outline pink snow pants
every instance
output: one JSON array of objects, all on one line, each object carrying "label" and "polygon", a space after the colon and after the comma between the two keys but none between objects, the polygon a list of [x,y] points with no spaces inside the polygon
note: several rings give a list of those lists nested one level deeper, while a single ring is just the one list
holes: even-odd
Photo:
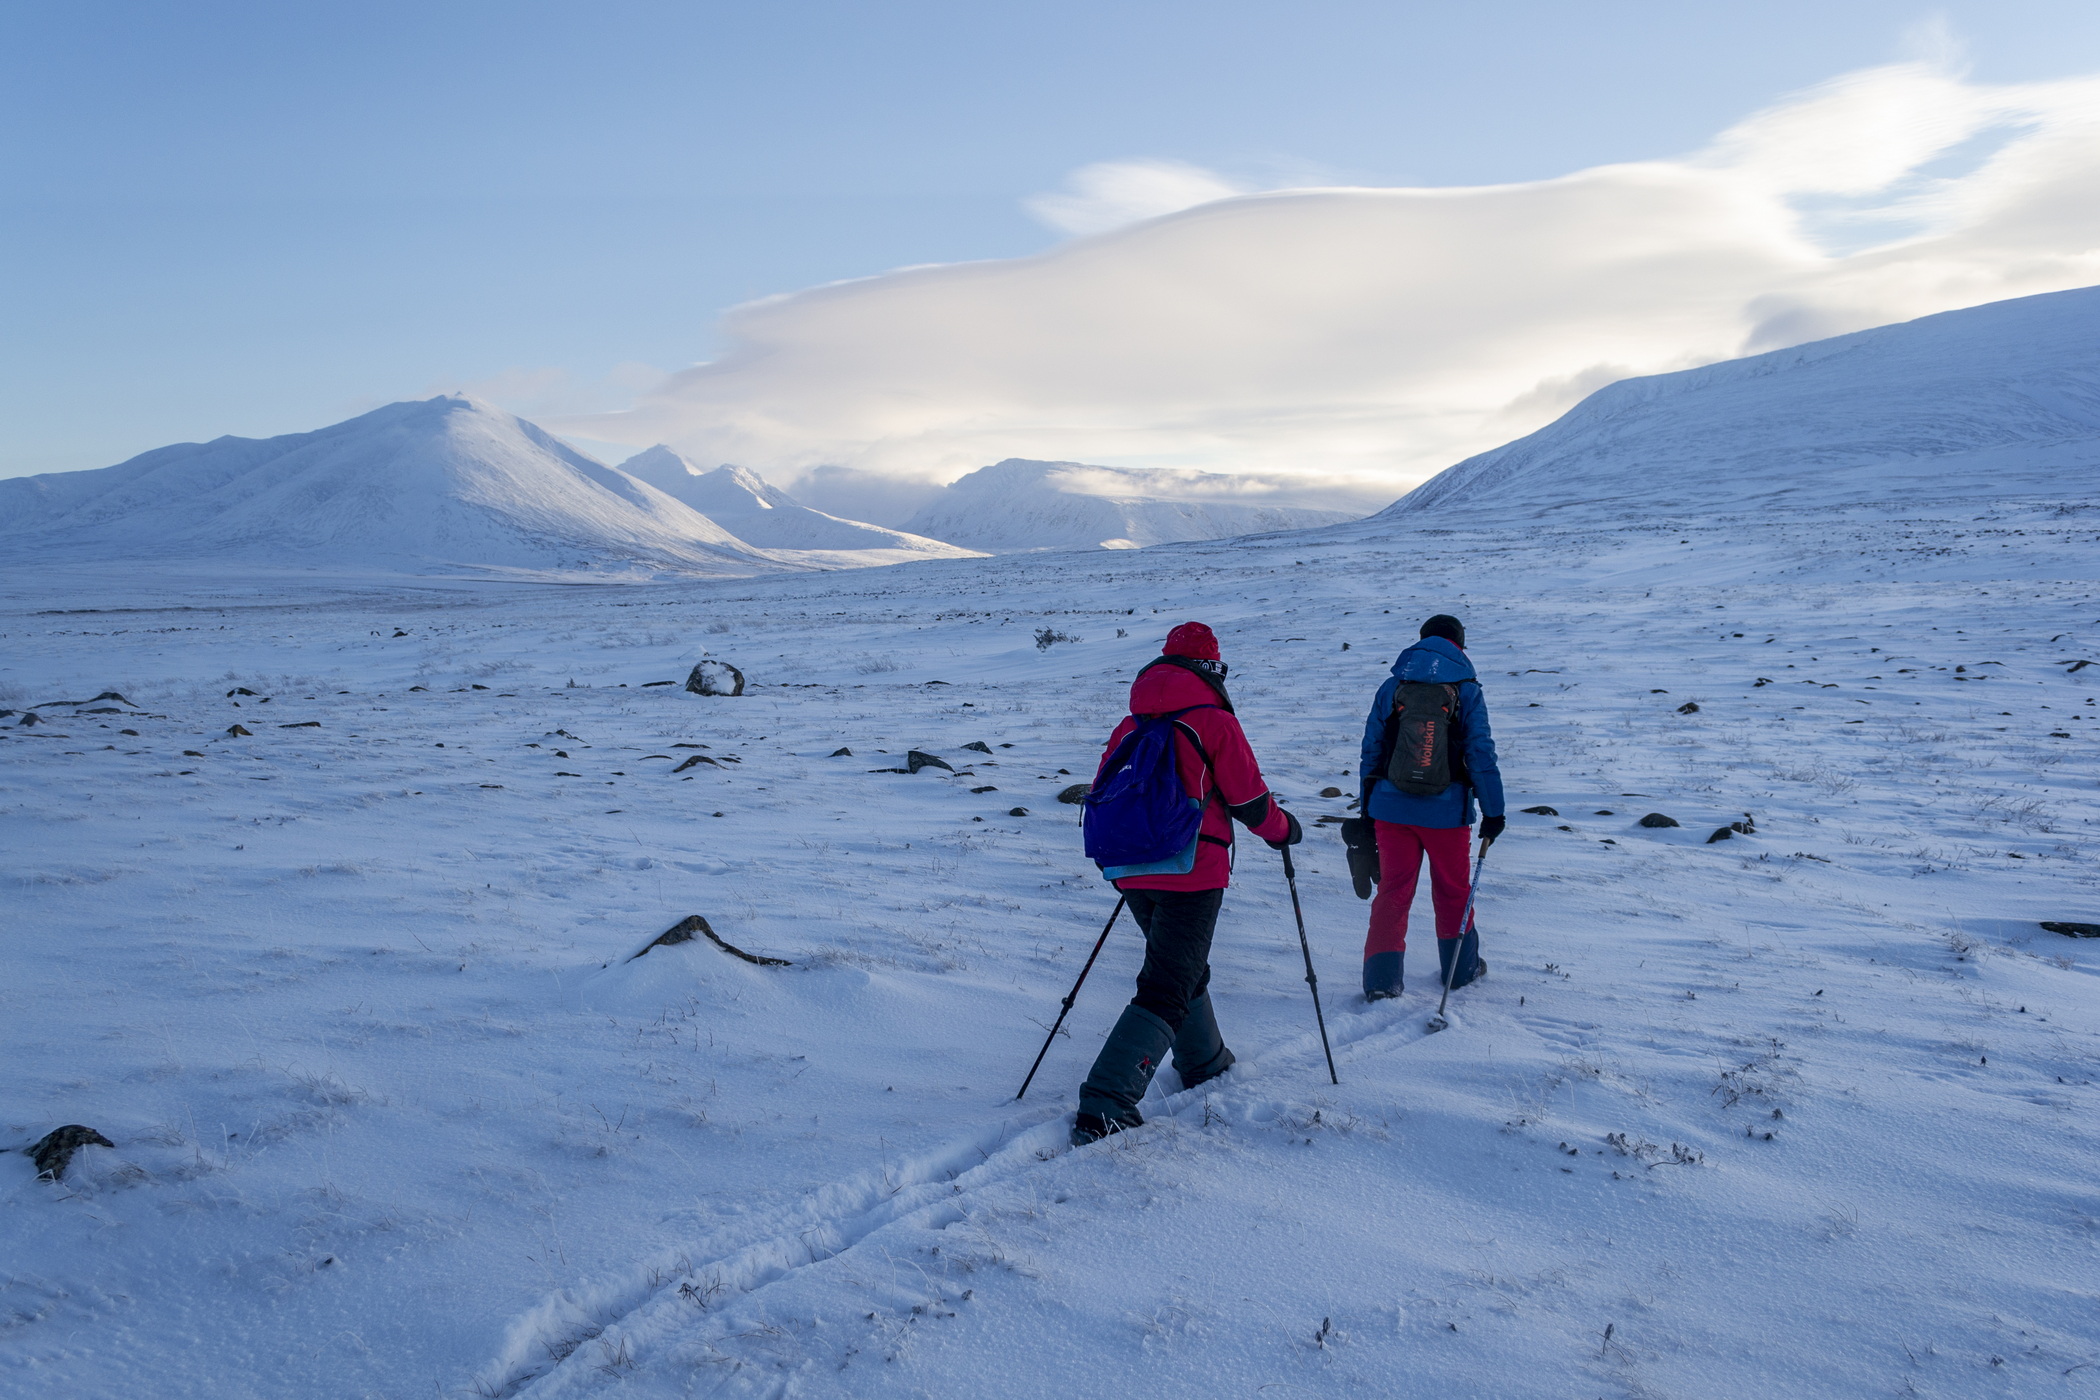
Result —
[{"label": "pink snow pants", "polygon": [[1445,940],[1459,939],[1469,890],[1468,857],[1472,834],[1471,827],[1429,828],[1377,820],[1374,825],[1380,861],[1380,882],[1372,903],[1365,952],[1367,959],[1378,953],[1404,953],[1410,908],[1415,893],[1423,856],[1427,852],[1437,938]]}]

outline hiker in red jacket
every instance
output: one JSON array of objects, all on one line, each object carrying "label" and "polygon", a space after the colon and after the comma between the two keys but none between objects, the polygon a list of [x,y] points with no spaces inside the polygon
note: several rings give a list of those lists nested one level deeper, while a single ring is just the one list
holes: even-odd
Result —
[{"label": "hiker in red jacket", "polygon": [[1179,873],[1113,866],[1104,871],[1122,892],[1147,941],[1135,995],[1111,1032],[1082,1087],[1072,1140],[1075,1147],[1143,1123],[1136,1107],[1170,1046],[1184,1087],[1192,1087],[1224,1072],[1235,1060],[1223,1043],[1208,996],[1209,950],[1232,864],[1233,818],[1276,849],[1303,840],[1299,822],[1272,799],[1232,707],[1216,637],[1206,625],[1190,621],[1172,629],[1161,656],[1144,667],[1131,685],[1129,714],[1107,741],[1102,765],[1136,726],[1138,717],[1180,712],[1175,740],[1177,767],[1184,792],[1201,803],[1203,813],[1192,866]]}]

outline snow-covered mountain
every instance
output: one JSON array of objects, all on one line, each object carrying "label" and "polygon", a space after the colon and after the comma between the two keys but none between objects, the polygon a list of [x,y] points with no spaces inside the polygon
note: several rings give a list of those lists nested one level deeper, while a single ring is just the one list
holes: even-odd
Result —
[{"label": "snow-covered mountain", "polygon": [[989,552],[1106,547],[1125,548],[1179,541],[1204,540],[1338,523],[1357,518],[1352,512],[1248,501],[1248,481],[1223,474],[1117,468],[1076,463],[1008,459],[961,477],[907,523],[906,529]]},{"label": "snow-covered mountain", "polygon": [[693,508],[748,543],[771,550],[839,552],[879,551],[897,557],[880,562],[902,562],[911,558],[976,557],[979,552],[926,537],[840,517],[809,508],[747,468],[727,465],[707,471],[667,446],[656,445],[623,462],[619,469]]},{"label": "snow-covered mountain", "polygon": [[2100,287],[1998,302],[1686,371],[1621,381],[1596,392],[1545,429],[1449,468],[1388,508],[1381,518],[1464,511],[1623,512],[1630,504],[1650,513],[1938,502],[2016,497],[2091,498],[2100,486]]},{"label": "snow-covered mountain", "polygon": [[681,502],[583,454],[526,421],[469,398],[449,396],[391,405],[324,429],[260,440],[233,437],[157,449],[106,469],[0,480],[0,550],[12,557],[67,561],[186,562],[356,571],[594,573],[657,570],[717,576],[748,575],[798,566],[750,545]]}]

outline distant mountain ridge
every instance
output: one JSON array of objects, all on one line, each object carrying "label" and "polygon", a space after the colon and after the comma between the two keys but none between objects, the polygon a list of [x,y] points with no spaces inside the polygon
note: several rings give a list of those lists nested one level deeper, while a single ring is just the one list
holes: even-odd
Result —
[{"label": "distant mountain ridge", "polygon": [[656,445],[622,462],[619,469],[689,506],[747,543],[775,551],[882,551],[884,557],[866,562],[906,562],[913,558],[976,557],[977,551],[933,538],[843,518],[804,506],[787,492],[741,466],[726,465],[706,471],[668,446]]},{"label": "distant mountain ridge", "polygon": [[1465,511],[1614,512],[1633,506],[1652,512],[2030,496],[2091,497],[2100,492],[2100,287],[2005,300],[1681,372],[1623,380],[1597,391],[1546,428],[1446,469],[1381,513],[1380,519]]},{"label": "distant mountain ridge", "polygon": [[1247,488],[1242,480],[1221,474],[1154,471],[1010,458],[961,477],[906,524],[909,530],[989,552],[1085,548],[1132,548],[1177,541],[1213,539],[1338,523],[1359,518],[1357,513],[1229,499]]},{"label": "distant mountain ridge", "polygon": [[463,396],[393,404],[320,430],[260,440],[232,437],[160,448],[107,469],[0,480],[0,551],[66,560],[204,560],[253,566],[395,571],[563,573],[646,570],[737,577],[798,567],[739,539],[690,507],[578,451],[524,420]]}]

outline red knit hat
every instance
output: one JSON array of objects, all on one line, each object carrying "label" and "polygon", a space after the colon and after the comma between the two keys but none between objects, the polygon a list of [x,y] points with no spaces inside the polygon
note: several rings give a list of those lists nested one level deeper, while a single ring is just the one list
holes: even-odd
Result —
[{"label": "red knit hat", "polygon": [[1171,631],[1163,648],[1162,655],[1184,657],[1196,660],[1219,661],[1221,656],[1216,637],[1204,623],[1191,621],[1178,625]]}]

